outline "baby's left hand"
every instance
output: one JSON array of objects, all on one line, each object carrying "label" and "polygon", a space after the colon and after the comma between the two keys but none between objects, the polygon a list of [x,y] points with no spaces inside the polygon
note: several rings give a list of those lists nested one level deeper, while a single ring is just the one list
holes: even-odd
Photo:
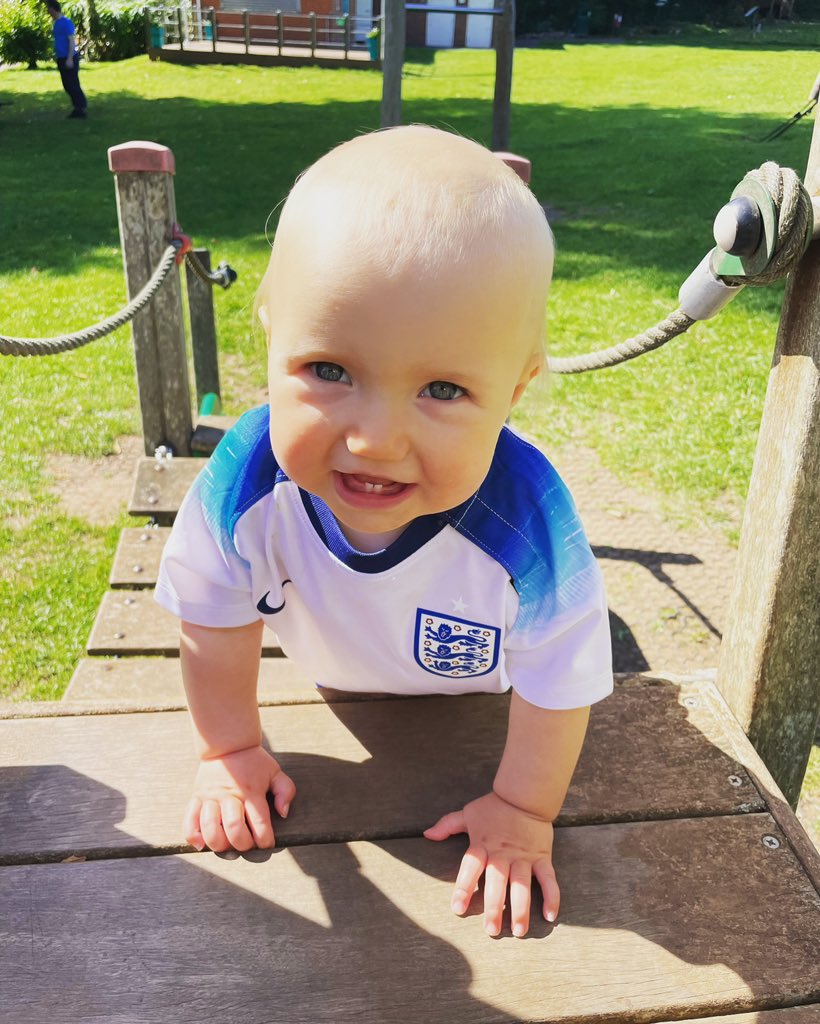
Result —
[{"label": "baby's left hand", "polygon": [[459,914],[465,913],[482,874],[484,874],[484,928],[492,936],[500,933],[507,890],[509,885],[512,933],[518,937],[525,936],[529,926],[532,875],[539,882],[543,895],[543,915],[549,921],[554,921],[559,909],[560,894],[552,863],[553,823],[513,806],[492,792],[469,803],[461,810],[446,815],[423,833],[427,839],[439,841],[459,833],[467,832],[471,843],[461,862],[451,903],[452,910]]}]

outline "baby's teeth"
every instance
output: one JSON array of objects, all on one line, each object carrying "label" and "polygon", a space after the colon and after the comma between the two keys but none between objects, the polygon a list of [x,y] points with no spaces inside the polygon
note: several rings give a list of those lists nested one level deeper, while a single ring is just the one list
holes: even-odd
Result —
[{"label": "baby's teeth", "polygon": [[365,482],[365,488],[367,492],[381,492],[384,486],[380,483]]}]

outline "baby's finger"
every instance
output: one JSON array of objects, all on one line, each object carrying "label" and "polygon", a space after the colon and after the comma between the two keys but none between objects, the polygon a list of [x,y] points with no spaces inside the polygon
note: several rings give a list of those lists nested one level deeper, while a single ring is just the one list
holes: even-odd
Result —
[{"label": "baby's finger", "polygon": [[250,797],[245,800],[245,817],[256,846],[263,849],[274,847],[275,840],[271,817],[266,795],[260,798]]},{"label": "baby's finger", "polygon": [[280,770],[271,778],[270,788],[274,797],[274,806],[276,811],[282,818],[286,818],[289,812],[290,805],[296,794],[296,788],[291,778],[284,772]]},{"label": "baby's finger", "polygon": [[477,888],[486,863],[486,853],[483,849],[470,847],[463,856],[457,877],[451,903],[452,910],[458,914],[465,914],[473,895]]},{"label": "baby's finger", "polygon": [[203,850],[206,844],[201,832],[200,825],[201,799],[195,797],[190,800],[186,810],[183,822],[183,834],[187,842],[196,849],[200,851]]},{"label": "baby's finger", "polygon": [[459,834],[467,831],[463,810],[449,813],[440,818],[436,823],[424,831],[423,835],[427,838],[434,841],[441,841],[448,838],[453,835]]},{"label": "baby's finger", "polygon": [[230,843],[227,838],[222,827],[220,804],[215,800],[211,799],[203,801],[200,816],[200,826],[203,838],[207,846],[215,852],[224,852],[230,849]]},{"label": "baby's finger", "polygon": [[523,937],[527,933],[529,926],[531,903],[531,886],[532,872],[530,864],[525,861],[515,861],[511,867],[509,884],[510,892],[511,924],[512,933],[517,937]]},{"label": "baby's finger", "polygon": [[254,847],[254,841],[245,818],[245,806],[239,798],[234,796],[225,796],[221,802],[221,811],[222,827],[227,840],[234,849],[244,852]]},{"label": "baby's finger", "polygon": [[507,889],[509,867],[507,863],[490,861],[486,866],[484,888],[484,928],[488,934],[494,936],[500,934]]},{"label": "baby's finger", "polygon": [[550,922],[554,922],[558,914],[560,903],[560,891],[552,864],[548,858],[542,858],[533,865],[533,872],[541,888],[543,895],[543,917]]}]

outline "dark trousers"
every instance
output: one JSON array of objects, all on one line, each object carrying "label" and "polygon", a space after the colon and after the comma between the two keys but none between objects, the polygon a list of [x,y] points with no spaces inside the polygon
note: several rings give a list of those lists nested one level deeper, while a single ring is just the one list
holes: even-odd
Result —
[{"label": "dark trousers", "polygon": [[66,67],[66,58],[57,58],[57,63],[63,87],[71,99],[73,106],[75,110],[84,110],[87,106],[87,101],[79,82],[79,66],[80,60],[79,56],[75,54],[72,68]]}]

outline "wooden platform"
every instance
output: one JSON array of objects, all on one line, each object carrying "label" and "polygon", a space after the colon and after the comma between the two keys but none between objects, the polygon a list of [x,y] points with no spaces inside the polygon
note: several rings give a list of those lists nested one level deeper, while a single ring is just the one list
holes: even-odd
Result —
[{"label": "wooden platform", "polygon": [[[180,822],[195,766],[173,632],[150,598],[165,529],[125,530],[88,650],[102,653],[83,659],[62,703],[5,706],[0,724],[0,1020],[27,1024],[178,1023],[504,1024],[515,1021],[608,1024],[693,1020],[708,1024],[817,1024],[820,1018],[820,858],[711,682],[620,676],[613,696],[593,708],[589,737],[558,824],[555,859],[564,898],[556,925],[534,919],[527,939],[485,936],[479,894],[466,918],[453,916],[448,899],[465,841],[427,842],[420,832],[441,814],[489,787],[506,732],[507,696],[356,698],[318,689],[281,655],[264,657],[259,687],[265,737],[299,787],[290,817],[277,825],[277,850],[238,856],[193,853],[182,844]],[[138,486],[173,518],[172,491],[198,467],[182,459],[160,472],[147,459]]]},{"label": "wooden platform", "polygon": [[183,50],[176,43],[148,49],[151,59],[183,64],[245,64],[259,66],[298,66],[341,67],[365,69],[381,69],[381,61],[372,61],[366,49],[350,49],[346,52],[339,47],[317,46],[313,51],[307,46],[284,46],[280,49],[273,45],[251,45],[246,47],[244,43],[219,40],[215,45],[209,41],[186,41]]}]

